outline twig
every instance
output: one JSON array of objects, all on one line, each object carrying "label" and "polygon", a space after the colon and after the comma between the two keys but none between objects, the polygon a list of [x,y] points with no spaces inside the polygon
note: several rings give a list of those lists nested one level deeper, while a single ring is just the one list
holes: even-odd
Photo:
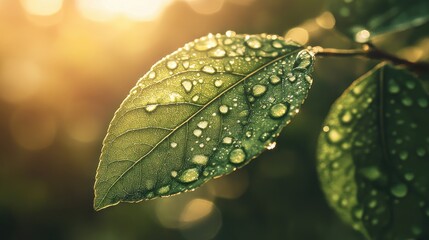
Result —
[{"label": "twig", "polygon": [[321,56],[349,57],[352,56],[365,57],[371,59],[381,60],[388,61],[395,65],[401,65],[407,67],[408,69],[417,73],[429,72],[429,63],[421,62],[413,62],[403,59],[397,57],[393,55],[383,51],[377,48],[372,44],[368,43],[363,45],[361,49],[343,49],[325,48],[317,47],[313,48],[316,55]]}]

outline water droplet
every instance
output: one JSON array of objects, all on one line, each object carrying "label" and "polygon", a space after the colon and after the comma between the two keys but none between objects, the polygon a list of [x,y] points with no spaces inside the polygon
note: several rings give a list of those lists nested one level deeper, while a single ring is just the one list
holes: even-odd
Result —
[{"label": "water droplet", "polygon": [[177,177],[178,174],[177,171],[171,171],[171,173],[170,173],[173,178]]},{"label": "water droplet", "polygon": [[355,218],[360,219],[362,219],[363,215],[363,209],[359,207],[359,208],[354,209],[353,211]]},{"label": "water droplet", "polygon": [[188,183],[193,182],[197,180],[198,180],[199,174],[198,169],[196,168],[192,168],[184,171],[183,172],[178,178],[178,180],[184,183]]},{"label": "water droplet", "polygon": [[276,146],[276,142],[271,142],[266,148],[269,150],[271,150],[275,148]]},{"label": "water droplet", "polygon": [[229,145],[232,144],[233,139],[230,137],[224,137],[222,141],[222,143]]},{"label": "water droplet", "polygon": [[208,161],[208,157],[204,155],[195,155],[193,156],[191,161],[196,164],[201,165],[206,165]]},{"label": "water droplet", "polygon": [[282,103],[278,103],[278,104],[273,105],[270,110],[270,116],[274,118],[278,118],[282,117],[287,113],[288,109],[288,107],[286,105]]},{"label": "water droplet", "polygon": [[406,159],[407,161],[408,156],[408,152],[404,151],[402,151],[399,153],[399,157],[400,159],[405,161]]},{"label": "water droplet", "polygon": [[176,148],[178,144],[175,142],[171,142],[170,146],[173,148]]},{"label": "water droplet", "polygon": [[280,77],[279,77],[276,75],[271,75],[270,78],[270,82],[275,85],[276,84],[280,83],[281,81]]},{"label": "water droplet", "polygon": [[428,100],[425,98],[419,98],[417,101],[418,105],[423,108],[426,108],[428,105]]},{"label": "water droplet", "polygon": [[392,186],[390,190],[391,190],[392,195],[399,198],[405,197],[407,195],[408,189],[406,185],[402,183]]},{"label": "water droplet", "polygon": [[292,83],[296,81],[296,77],[293,75],[289,77],[288,76],[288,80]]},{"label": "water droplet", "polygon": [[228,106],[224,105],[221,105],[219,108],[220,113],[224,114],[228,113],[229,109],[228,110]]},{"label": "water droplet", "polygon": [[200,137],[202,134],[202,130],[200,129],[195,129],[193,132],[193,133],[196,137]]},{"label": "water droplet", "polygon": [[416,84],[414,81],[406,81],[406,87],[411,90],[415,88]]},{"label": "water droplet", "polygon": [[171,186],[168,185],[164,186],[160,188],[157,190],[158,194],[165,194],[169,192],[170,191],[170,187]]},{"label": "water droplet", "polygon": [[226,51],[224,49],[220,48],[215,48],[217,49],[214,49],[209,52],[209,56],[215,58],[221,58],[225,56],[226,55]]},{"label": "water droplet", "polygon": [[380,171],[379,170],[376,166],[369,166],[371,167],[362,168],[360,171],[366,178],[372,181],[377,180],[381,175]]},{"label": "water droplet", "polygon": [[182,64],[184,68],[184,69],[188,69],[190,65],[189,61],[184,61]]},{"label": "water droplet", "polygon": [[341,141],[343,137],[340,132],[335,129],[331,129],[328,133],[327,135],[329,140],[333,143],[337,143]]},{"label": "water droplet", "polygon": [[392,79],[393,80],[389,81],[388,87],[388,91],[393,94],[399,93],[400,92],[400,88],[398,84]]},{"label": "water droplet", "polygon": [[406,97],[401,100],[401,101],[403,105],[408,107],[411,106],[412,106],[413,102],[413,100],[411,98],[407,97]]},{"label": "water droplet", "polygon": [[305,80],[311,85],[313,82],[313,78],[309,75],[305,75]]},{"label": "water droplet", "polygon": [[202,129],[203,129],[207,128],[208,124],[208,121],[202,121],[198,123],[197,126]]},{"label": "water droplet", "polygon": [[223,85],[223,81],[221,80],[215,80],[214,85],[217,87],[221,87]]},{"label": "water droplet", "polygon": [[214,67],[206,65],[207,66],[204,66],[201,70],[206,73],[210,74],[214,74],[216,71],[216,69]]},{"label": "water droplet", "polygon": [[204,37],[195,43],[195,47],[194,48],[198,51],[206,51],[216,47],[218,44],[216,39],[212,37]]},{"label": "water droplet", "polygon": [[261,96],[266,92],[267,88],[267,87],[263,85],[258,84],[254,86],[253,85],[252,92],[253,96],[257,97]]},{"label": "water droplet", "polygon": [[408,181],[412,181],[414,178],[415,177],[413,173],[406,173],[404,176],[404,178]]},{"label": "water droplet", "polygon": [[199,95],[194,95],[192,98],[193,103],[194,102],[197,102],[199,99]]},{"label": "water droplet", "polygon": [[281,41],[277,40],[275,40],[272,42],[272,46],[275,48],[279,49],[283,48],[283,43],[282,45]]},{"label": "water droplet", "polygon": [[349,111],[343,111],[339,114],[341,115],[339,116],[342,123],[347,124],[351,122],[353,118],[353,116],[351,112]]},{"label": "water droplet", "polygon": [[245,159],[246,155],[243,149],[239,148],[238,148],[236,149],[235,149],[230,152],[229,159],[231,163],[238,164],[242,163]]},{"label": "water droplet", "polygon": [[154,79],[156,77],[156,73],[153,71],[150,72],[148,77],[150,78],[148,79]]},{"label": "water droplet", "polygon": [[420,157],[424,157],[426,154],[426,150],[423,148],[418,148],[416,151],[417,155]]},{"label": "water droplet", "polygon": [[314,53],[309,51],[310,50],[304,49],[306,50],[301,50],[297,55],[294,63],[293,70],[297,70],[304,71],[308,72],[312,67],[314,62]]},{"label": "water droplet", "polygon": [[150,104],[146,106],[145,109],[147,112],[152,112],[159,106],[156,104]]},{"label": "water droplet", "polygon": [[253,135],[251,131],[247,131],[245,134],[247,138],[253,137],[251,136]]},{"label": "water droplet", "polygon": [[232,37],[236,36],[236,32],[232,31],[233,30],[229,30],[227,31],[226,32],[226,36],[228,37]]},{"label": "water droplet", "polygon": [[188,80],[183,80],[185,81],[181,81],[183,82],[181,83],[186,92],[188,93],[192,90],[193,86],[192,82]]},{"label": "water droplet", "polygon": [[262,47],[262,43],[261,42],[258,38],[254,37],[249,37],[246,41],[247,46],[249,46],[249,47],[254,49],[258,49]]},{"label": "water droplet", "polygon": [[375,208],[377,205],[377,200],[372,200],[368,203],[368,207],[371,208]]},{"label": "water droplet", "polygon": [[176,69],[178,66],[177,62],[173,60],[171,60],[167,62],[167,68],[171,69],[172,70]]}]

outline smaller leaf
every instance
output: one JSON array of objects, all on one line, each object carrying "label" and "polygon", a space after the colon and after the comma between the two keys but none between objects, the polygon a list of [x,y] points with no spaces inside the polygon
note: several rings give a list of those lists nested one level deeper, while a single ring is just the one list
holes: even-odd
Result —
[{"label": "smaller leaf", "polygon": [[358,42],[366,42],[372,38],[380,34],[408,29],[422,24],[429,21],[429,1],[425,0],[415,0],[411,1],[397,0],[331,0],[330,8],[336,19],[336,28],[352,39]]},{"label": "smaller leaf", "polygon": [[319,177],[329,203],[345,221],[364,234],[374,239],[429,239],[429,233],[429,103],[429,97],[422,87],[421,81],[407,71],[382,63],[353,83],[333,105],[327,117],[319,139],[317,152]]}]

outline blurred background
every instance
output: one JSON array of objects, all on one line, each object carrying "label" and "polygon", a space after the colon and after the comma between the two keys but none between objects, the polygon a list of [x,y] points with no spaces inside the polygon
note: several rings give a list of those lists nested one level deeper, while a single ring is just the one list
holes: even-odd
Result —
[{"label": "blurred background", "polygon": [[[319,132],[330,105],[354,79],[370,68],[375,63],[359,59],[322,59],[317,62],[313,88],[300,113],[279,138],[275,149],[263,154],[246,167],[228,176],[212,181],[195,191],[169,198],[148,201],[137,204],[123,204],[98,212],[92,209],[94,178],[102,141],[114,112],[136,82],[156,61],[190,41],[203,35],[233,30],[239,33],[270,33],[292,38],[301,43],[327,47],[348,48],[357,46],[333,30],[336,22],[331,13],[326,11],[327,0],[73,0],[0,0],[0,239],[186,239],[190,240],[225,239],[363,239],[360,235],[341,222],[327,204],[320,189],[315,168],[315,146]],[[412,61],[425,60],[429,54],[428,24],[416,30],[398,33],[376,39],[377,45]]]}]

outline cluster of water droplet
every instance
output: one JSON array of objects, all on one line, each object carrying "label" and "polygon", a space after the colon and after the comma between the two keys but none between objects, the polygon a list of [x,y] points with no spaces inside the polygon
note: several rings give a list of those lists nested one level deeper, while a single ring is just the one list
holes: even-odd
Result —
[{"label": "cluster of water droplet", "polygon": [[[272,149],[276,146],[274,141],[282,129],[298,111],[305,98],[312,81],[311,74],[314,58],[312,50],[303,49],[298,45],[274,35],[239,35],[229,30],[225,35],[211,34],[189,43],[182,48],[158,62],[134,87],[113,120],[106,143],[112,148],[104,156],[110,160],[124,165],[118,173],[127,168],[132,169],[128,175],[135,175],[141,182],[126,190],[128,199],[153,198],[193,189],[211,178],[229,173],[242,166],[265,149]],[[140,170],[159,167],[159,171],[145,171],[143,176]],[[115,161],[124,157],[131,160]]]},{"label": "cluster of water droplet", "polygon": [[[359,81],[352,86],[350,91],[343,95],[332,108],[320,138],[318,148],[319,162],[318,169],[325,190],[331,203],[346,221],[351,222],[356,229],[366,231],[370,230],[375,232],[388,226],[396,224],[394,218],[405,209],[410,209],[410,205],[419,206],[416,211],[425,213],[420,217],[429,217],[427,197],[429,193],[426,187],[429,181],[426,172],[428,168],[429,134],[425,116],[429,116],[428,96],[414,77],[390,66],[383,66],[371,75]],[[422,231],[419,220],[415,220],[415,224],[408,230],[410,234],[405,236],[418,236]],[[412,235],[412,231],[420,233]]]}]

